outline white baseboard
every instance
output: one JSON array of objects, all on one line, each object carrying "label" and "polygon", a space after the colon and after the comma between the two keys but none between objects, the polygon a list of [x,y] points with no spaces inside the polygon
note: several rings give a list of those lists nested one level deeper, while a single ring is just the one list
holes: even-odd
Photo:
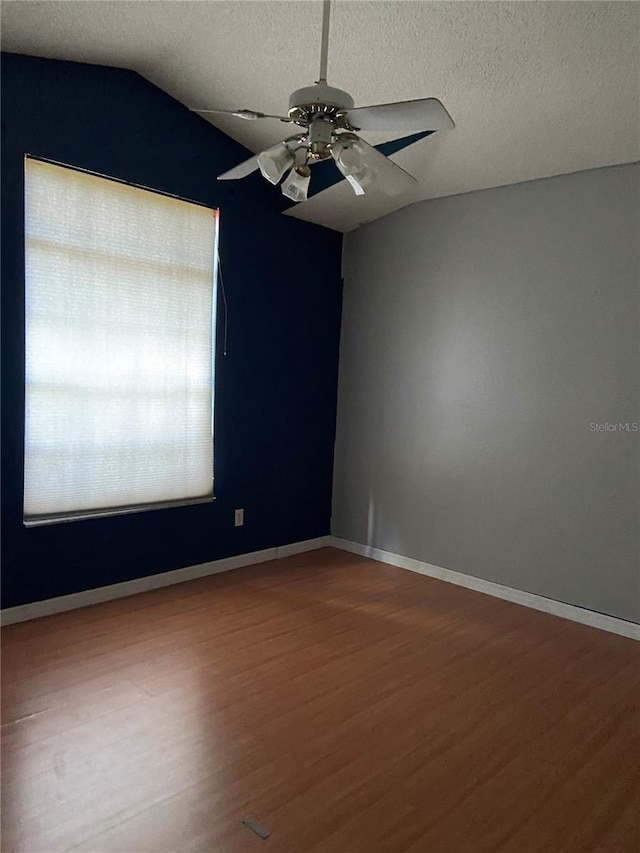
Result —
[{"label": "white baseboard", "polygon": [[277,555],[279,559],[305,552],[319,549],[325,547],[331,546],[331,536],[325,536],[313,539],[277,547]]},{"label": "white baseboard", "polygon": [[3,626],[38,618],[152,590],[231,570],[325,547],[331,544],[331,537],[327,536],[235,556],[97,588],[5,609],[0,612],[0,621]]},{"label": "white baseboard", "polygon": [[509,587],[389,552],[369,546],[332,536],[331,541],[332,546],[352,553],[464,587],[534,609],[636,640],[640,640],[640,628],[639,624]]}]

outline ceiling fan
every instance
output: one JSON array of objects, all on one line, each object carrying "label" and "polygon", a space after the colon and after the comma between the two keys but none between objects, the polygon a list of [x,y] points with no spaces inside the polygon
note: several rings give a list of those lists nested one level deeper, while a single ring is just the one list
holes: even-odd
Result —
[{"label": "ceiling fan", "polygon": [[327,84],[327,68],[330,12],[330,0],[323,0],[323,15],[319,80],[314,85],[298,89],[290,95],[288,116],[275,116],[247,109],[230,110],[192,110],[204,114],[228,114],[244,120],[274,119],[299,126],[300,130],[272,147],[218,176],[218,180],[240,179],[259,169],[263,176],[275,186],[288,173],[281,186],[283,195],[295,202],[306,201],[311,177],[311,165],[332,158],[338,169],[357,195],[362,195],[375,183],[385,194],[394,195],[402,192],[417,182],[415,178],[357,135],[356,131],[433,131],[454,127],[454,122],[443,105],[436,97],[356,108],[350,94]]}]

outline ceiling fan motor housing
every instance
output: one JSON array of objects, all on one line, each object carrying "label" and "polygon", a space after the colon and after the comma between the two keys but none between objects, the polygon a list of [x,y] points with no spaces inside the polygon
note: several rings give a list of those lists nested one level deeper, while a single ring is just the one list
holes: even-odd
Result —
[{"label": "ceiling fan motor housing", "polygon": [[289,100],[289,112],[298,109],[304,110],[309,108],[326,107],[338,110],[347,110],[355,108],[353,98],[346,92],[328,85],[324,82],[319,82],[312,86],[304,87],[293,92]]}]

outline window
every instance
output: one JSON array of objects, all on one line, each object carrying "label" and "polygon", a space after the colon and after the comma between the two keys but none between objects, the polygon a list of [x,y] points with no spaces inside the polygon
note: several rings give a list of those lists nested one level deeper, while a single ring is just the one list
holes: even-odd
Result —
[{"label": "window", "polygon": [[26,365],[24,515],[25,525],[213,500],[213,378],[218,212],[203,206],[40,160],[25,158]]}]

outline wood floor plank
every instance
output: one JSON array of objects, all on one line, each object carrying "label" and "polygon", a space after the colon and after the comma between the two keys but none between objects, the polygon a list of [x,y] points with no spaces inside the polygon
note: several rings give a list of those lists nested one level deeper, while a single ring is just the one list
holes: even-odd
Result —
[{"label": "wood floor plank", "polygon": [[[279,851],[293,853],[639,853],[640,782],[637,757],[640,752],[640,645],[625,639],[333,549],[322,550],[3,628],[2,853],[144,853]],[[271,830],[269,841],[261,840],[240,822],[251,815]]]}]

